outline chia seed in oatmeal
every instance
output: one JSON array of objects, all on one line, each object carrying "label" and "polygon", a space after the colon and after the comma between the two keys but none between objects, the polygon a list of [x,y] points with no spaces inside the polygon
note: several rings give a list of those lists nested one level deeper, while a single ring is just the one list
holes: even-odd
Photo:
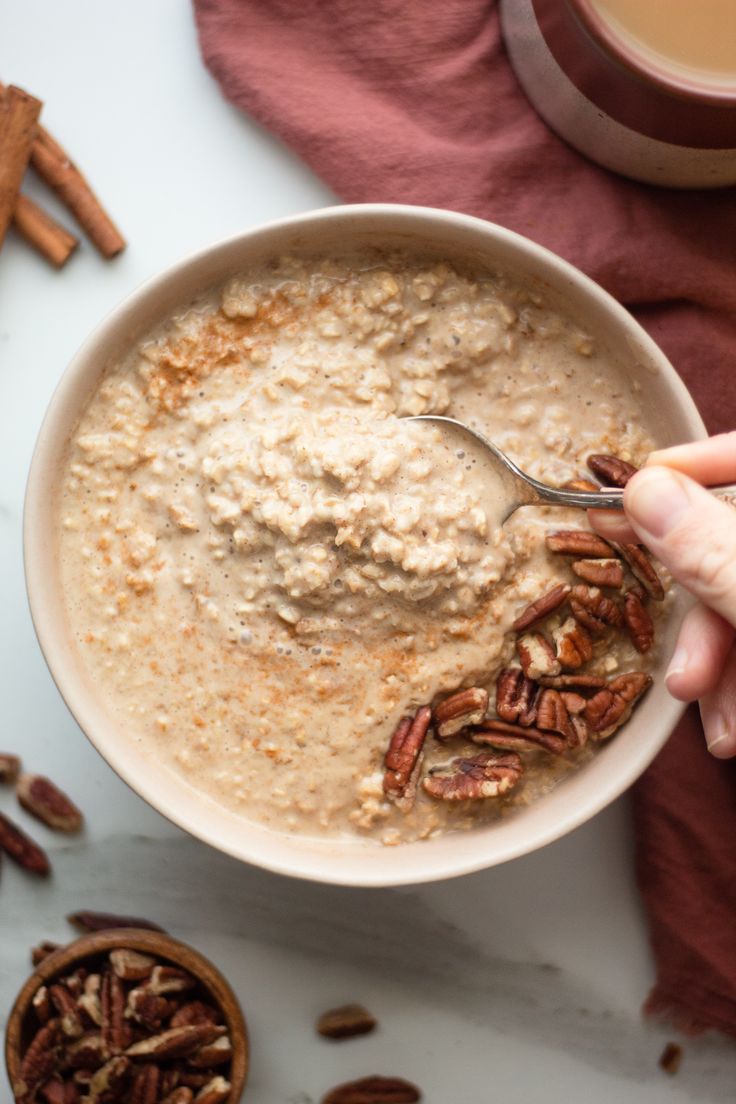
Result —
[{"label": "chia seed in oatmeal", "polygon": [[[613,453],[636,464],[653,446],[630,384],[588,334],[511,279],[408,256],[365,254],[336,259],[284,259],[240,277],[182,309],[103,377],[70,443],[58,501],[62,579],[72,636],[96,687],[132,738],[217,803],[278,830],[327,835],[359,832],[389,844],[476,825],[536,799],[593,753],[589,744],[560,757],[532,751],[521,782],[501,797],[447,803],[419,788],[414,803],[389,801],[383,789],[383,755],[401,717],[469,685],[494,689],[496,676],[514,657],[513,619],[556,582],[575,583],[566,560],[545,548],[546,531],[584,524],[575,512],[525,508],[501,530],[469,456],[449,452],[438,429],[399,420],[409,414],[446,413],[483,431],[534,477],[556,485],[582,476],[589,453]],[[607,675],[647,665],[623,635],[596,647],[590,670]],[[424,769],[432,772],[457,754],[430,734],[424,745]],[[564,607],[549,617],[549,632],[565,625]]]}]

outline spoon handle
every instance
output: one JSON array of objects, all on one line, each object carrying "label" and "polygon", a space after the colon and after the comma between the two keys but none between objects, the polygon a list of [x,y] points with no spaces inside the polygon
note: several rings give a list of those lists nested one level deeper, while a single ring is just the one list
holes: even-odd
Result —
[{"label": "spoon handle", "polygon": [[[568,490],[549,487],[530,478],[529,482],[536,492],[538,504],[601,509],[623,509],[623,488],[608,488],[593,492]],[[736,484],[714,486],[707,488],[714,496],[724,500],[731,505],[736,506]]]}]

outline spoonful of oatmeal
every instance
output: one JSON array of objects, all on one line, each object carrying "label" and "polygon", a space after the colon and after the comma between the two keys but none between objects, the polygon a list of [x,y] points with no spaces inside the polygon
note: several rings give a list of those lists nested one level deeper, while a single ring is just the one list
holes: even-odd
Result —
[{"label": "spoonful of oatmeal", "polygon": [[[409,416],[406,421],[431,423],[441,429],[443,446],[468,467],[473,469],[478,478],[488,483],[489,496],[493,499],[494,519],[500,526],[521,506],[534,505],[623,510],[623,488],[608,487],[593,491],[556,488],[540,482],[524,472],[500,449],[483,435],[462,422],[440,415]],[[736,485],[709,488],[717,496],[732,497],[736,492]]]}]

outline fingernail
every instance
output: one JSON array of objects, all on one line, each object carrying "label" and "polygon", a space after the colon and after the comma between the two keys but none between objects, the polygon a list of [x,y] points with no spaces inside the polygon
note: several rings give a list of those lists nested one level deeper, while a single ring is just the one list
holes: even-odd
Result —
[{"label": "fingernail", "polygon": [[719,734],[709,741],[707,738],[707,747],[709,752],[718,758],[726,758],[733,754],[733,751],[728,751],[728,746],[732,741],[731,733],[727,730],[719,730]]},{"label": "fingernail", "polygon": [[688,665],[688,654],[686,650],[683,646],[678,646],[672,656],[665,677],[665,684],[672,677],[684,673]]},{"label": "fingernail", "polygon": [[644,468],[636,475],[627,489],[625,503],[627,512],[639,530],[656,538],[661,538],[676,524],[690,506],[688,494],[678,476],[664,468]]}]

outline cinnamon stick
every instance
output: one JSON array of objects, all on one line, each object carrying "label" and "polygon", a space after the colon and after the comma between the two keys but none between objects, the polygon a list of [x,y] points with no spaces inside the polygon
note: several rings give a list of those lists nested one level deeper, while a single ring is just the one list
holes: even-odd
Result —
[{"label": "cinnamon stick", "polygon": [[16,228],[31,245],[57,268],[62,268],[79,244],[79,240],[31,199],[21,193],[17,198],[14,214],[14,223]]},{"label": "cinnamon stick", "polygon": [[21,184],[29,159],[37,131],[37,121],[42,105],[40,101],[16,86],[9,86],[0,97],[0,246],[3,241],[13,216]]},{"label": "cinnamon stick", "polygon": [[59,196],[75,217],[103,256],[107,258],[113,257],[125,248],[125,240],[95,195],[87,181],[65,151],[43,126],[39,126],[37,136],[31,152],[31,163],[45,181]]}]

